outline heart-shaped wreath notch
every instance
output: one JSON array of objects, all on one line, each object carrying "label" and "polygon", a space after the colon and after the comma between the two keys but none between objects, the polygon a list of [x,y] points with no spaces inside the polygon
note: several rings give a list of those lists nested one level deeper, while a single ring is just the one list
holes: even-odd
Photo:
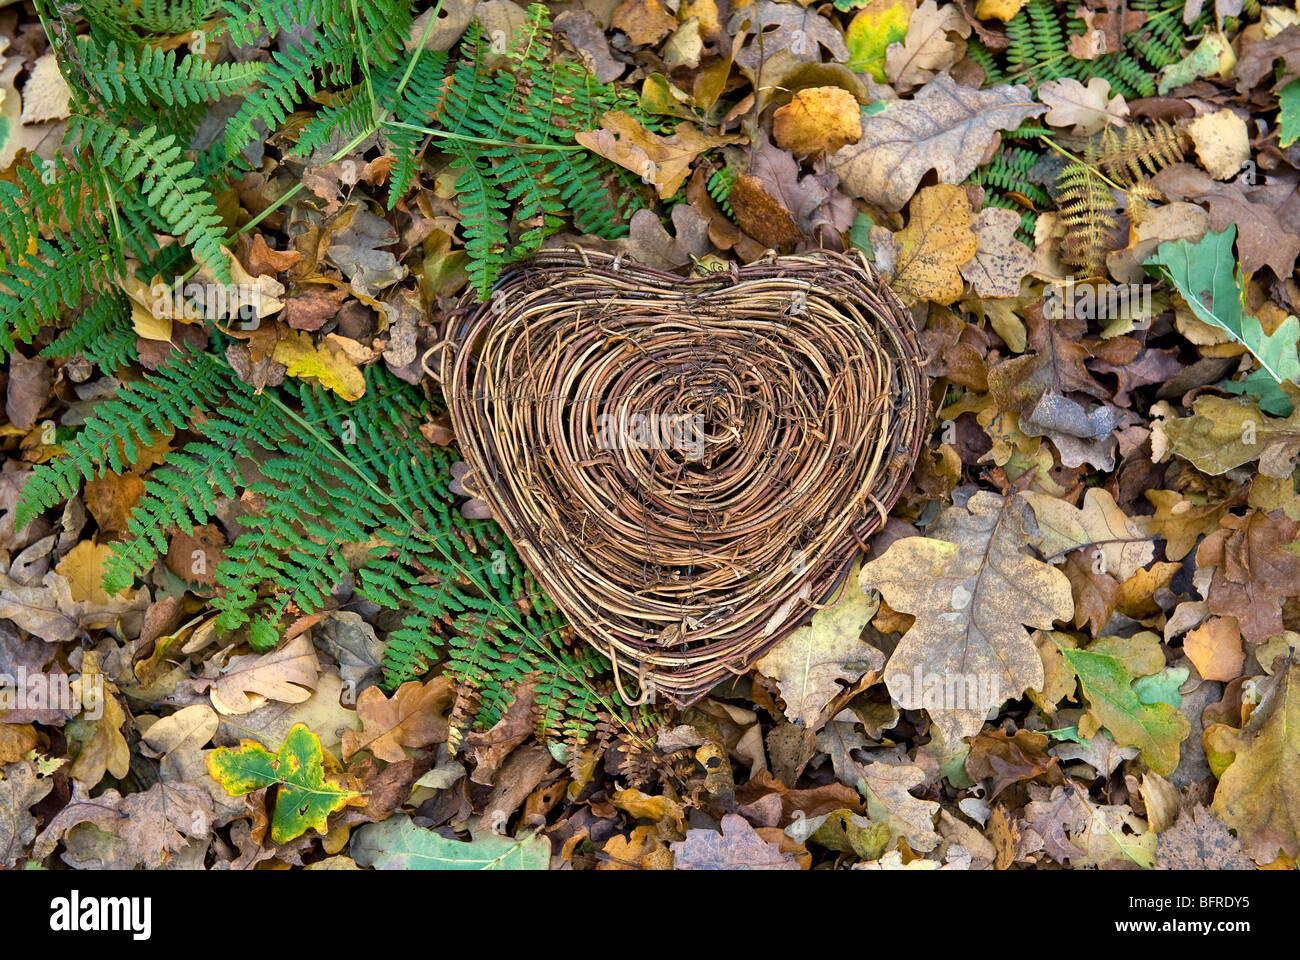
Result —
[{"label": "heart-shaped wreath notch", "polygon": [[584,638],[641,681],[641,695],[654,690],[678,704],[690,703],[730,675],[743,673],[833,593],[855,553],[884,521],[912,471],[928,419],[928,388],[911,315],[865,261],[828,253],[766,261],[720,273],[684,278],[593,251],[552,251],[503,276],[489,302],[468,306],[447,321],[440,373],[454,428],[472,483],[539,582]]}]

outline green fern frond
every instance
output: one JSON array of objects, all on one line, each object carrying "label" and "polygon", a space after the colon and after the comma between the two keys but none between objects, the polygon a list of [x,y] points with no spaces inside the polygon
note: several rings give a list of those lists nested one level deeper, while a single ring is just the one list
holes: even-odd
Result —
[{"label": "green fern frond", "polygon": [[21,529],[36,515],[76,494],[83,480],[94,480],[110,472],[120,474],[160,437],[172,434],[188,424],[195,409],[212,409],[221,406],[231,386],[230,370],[211,357],[200,354],[178,354],[142,380],[124,387],[114,399],[100,402],[75,439],[64,445],[65,455],[35,468],[15,509],[15,525]]},{"label": "green fern frond", "polygon": [[216,0],[84,0],[80,5],[82,13],[93,26],[119,39],[134,38],[133,29],[152,35],[169,36],[194,30],[212,17],[217,8]]},{"label": "green fern frond", "polygon": [[223,13],[223,27],[233,42],[241,46],[254,45],[262,39],[308,24],[315,24],[320,27],[333,22],[342,15],[346,5],[336,0],[222,0],[220,7]]},{"label": "green fern frond", "polygon": [[711,175],[706,185],[707,192],[729,218],[735,219],[734,213],[729,200],[730,192],[740,171],[737,167],[728,166],[719,169]]},{"label": "green fern frond", "polygon": [[16,169],[16,182],[0,182],[0,240],[7,258],[21,256],[44,230],[56,228],[64,221],[75,224],[94,217],[104,207],[105,185],[102,175],[92,164],[71,165],[60,155],[50,162],[33,155],[30,159],[32,166],[21,166]]},{"label": "green fern frond", "polygon": [[114,179],[139,196],[167,227],[169,232],[183,241],[192,251],[194,258],[207,267],[220,282],[230,282],[229,264],[222,250],[226,238],[221,218],[202,178],[194,175],[194,163],[184,155],[174,135],[160,136],[152,126],[135,133],[100,118],[76,115],[70,119],[71,135],[93,154]]},{"label": "green fern frond", "polygon": [[145,105],[160,102],[170,107],[180,107],[208,103],[249,88],[261,74],[264,65],[256,62],[213,64],[191,53],[177,59],[177,52],[144,45],[139,51],[119,46],[115,39],[103,47],[91,38],[83,37],[78,40],[82,69],[79,76],[91,82],[91,92],[105,105],[129,106],[132,102]]},{"label": "green fern frond", "polygon": [[316,89],[315,72],[329,68],[336,80],[346,71],[344,66],[353,62],[357,49],[357,40],[338,30],[319,32],[297,46],[274,53],[262,76],[262,85],[247,97],[227,127],[225,146],[227,158],[233,158],[257,138],[256,124],[260,123],[269,128],[274,128],[283,122],[302,96],[310,94]]},{"label": "green fern frond", "polygon": [[73,308],[79,304],[84,294],[112,274],[117,251],[114,242],[90,224],[76,227],[68,235],[57,235],[54,240],[36,239],[35,253],[14,259],[0,275],[0,353],[9,354],[17,341],[30,342],[43,324],[55,321],[62,307]]},{"label": "green fern frond", "polygon": [[94,364],[107,376],[115,376],[121,368],[133,362],[137,358],[136,347],[137,337],[132,327],[129,307],[124,296],[115,290],[108,290],[92,302],[90,306],[76,316],[72,326],[63,332],[40,353],[47,357],[71,357],[77,355]]}]

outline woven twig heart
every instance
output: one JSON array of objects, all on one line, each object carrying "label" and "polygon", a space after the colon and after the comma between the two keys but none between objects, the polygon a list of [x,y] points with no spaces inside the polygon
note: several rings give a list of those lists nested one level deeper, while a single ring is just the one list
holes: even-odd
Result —
[{"label": "woven twig heart", "polygon": [[797,625],[835,588],[853,554],[882,522],[899,495],[923,441],[928,388],[910,315],[866,265],[835,254],[780,259],[688,280],[595,252],[545,253],[503,277],[489,303],[475,305],[448,321],[441,375],[455,433],[476,489],[541,584],[583,637],[643,682],[678,703],[690,702],[733,673],[740,673]]}]

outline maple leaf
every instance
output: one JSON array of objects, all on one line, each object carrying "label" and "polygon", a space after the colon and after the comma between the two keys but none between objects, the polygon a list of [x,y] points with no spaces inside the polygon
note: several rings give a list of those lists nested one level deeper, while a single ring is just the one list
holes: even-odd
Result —
[{"label": "maple leaf", "polygon": [[[976,255],[980,242],[973,229],[975,222],[964,190],[946,183],[922,189],[909,204],[909,222],[903,230],[892,235],[893,250],[886,254],[882,271],[893,273],[893,287],[902,297],[950,305],[962,296],[964,285],[960,268]],[[878,261],[889,233],[882,228],[871,228],[872,247],[877,249]]]},{"label": "maple leaf", "polygon": [[735,135],[705,135],[690,123],[681,123],[676,126],[672,135],[666,137],[649,131],[631,115],[621,111],[609,111],[602,115],[600,129],[575,133],[576,141],[594,152],[642,177],[645,182],[656,187],[661,199],[667,199],[675,195],[689,175],[692,163],[704,151],[722,145],[742,142],[747,138]]},{"label": "maple leaf", "polygon": [[256,741],[243,740],[237,749],[222,747],[213,751],[206,760],[207,772],[232,796],[244,795],[274,785],[278,786],[272,823],[272,840],[277,843],[287,843],[313,828],[322,835],[328,832],[327,821],[330,814],[346,806],[363,806],[366,797],[325,773],[325,758],[319,738],[303,724],[294,724],[277,754],[273,754]]},{"label": "maple leaf", "polygon": [[[1000,703],[1044,683],[1042,660],[1023,623],[1045,629],[1074,614],[1068,581],[1058,570],[1028,555],[1027,504],[981,490],[971,497],[965,508],[950,507],[927,529],[931,536],[903,538],[894,542],[882,556],[863,566],[861,586],[880,590],[890,607],[917,617],[886,665],[885,679],[892,696],[908,709],[927,708],[948,741],[978,733],[988,709],[998,704],[965,703],[970,684],[980,685]],[[956,682],[962,703],[945,695],[926,702],[926,689]]]},{"label": "maple leaf", "polygon": [[843,148],[828,158],[828,169],[837,174],[848,191],[889,211],[902,210],[927,172],[935,169],[941,183],[960,184],[978,165],[998,130],[1016,128],[1028,117],[1039,115],[1048,108],[1033,102],[1027,85],[999,86],[980,91],[957,85],[947,74],[939,74],[909,101],[889,102],[883,111],[863,116],[863,135],[857,143]]}]

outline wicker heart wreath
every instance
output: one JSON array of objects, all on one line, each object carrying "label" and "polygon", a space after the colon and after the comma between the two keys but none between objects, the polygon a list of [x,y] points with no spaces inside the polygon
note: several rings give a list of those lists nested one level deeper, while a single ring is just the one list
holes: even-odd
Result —
[{"label": "wicker heart wreath", "polygon": [[910,474],[926,428],[927,383],[910,314],[864,262],[829,253],[780,259],[687,279],[587,250],[544,253],[503,276],[489,302],[468,305],[447,321],[440,372],[456,438],[471,472],[467,482],[489,506],[531,571],[584,638],[641,681],[641,696],[654,689],[678,704],[689,703],[732,674],[742,673],[833,593],[853,555],[882,523]]}]

